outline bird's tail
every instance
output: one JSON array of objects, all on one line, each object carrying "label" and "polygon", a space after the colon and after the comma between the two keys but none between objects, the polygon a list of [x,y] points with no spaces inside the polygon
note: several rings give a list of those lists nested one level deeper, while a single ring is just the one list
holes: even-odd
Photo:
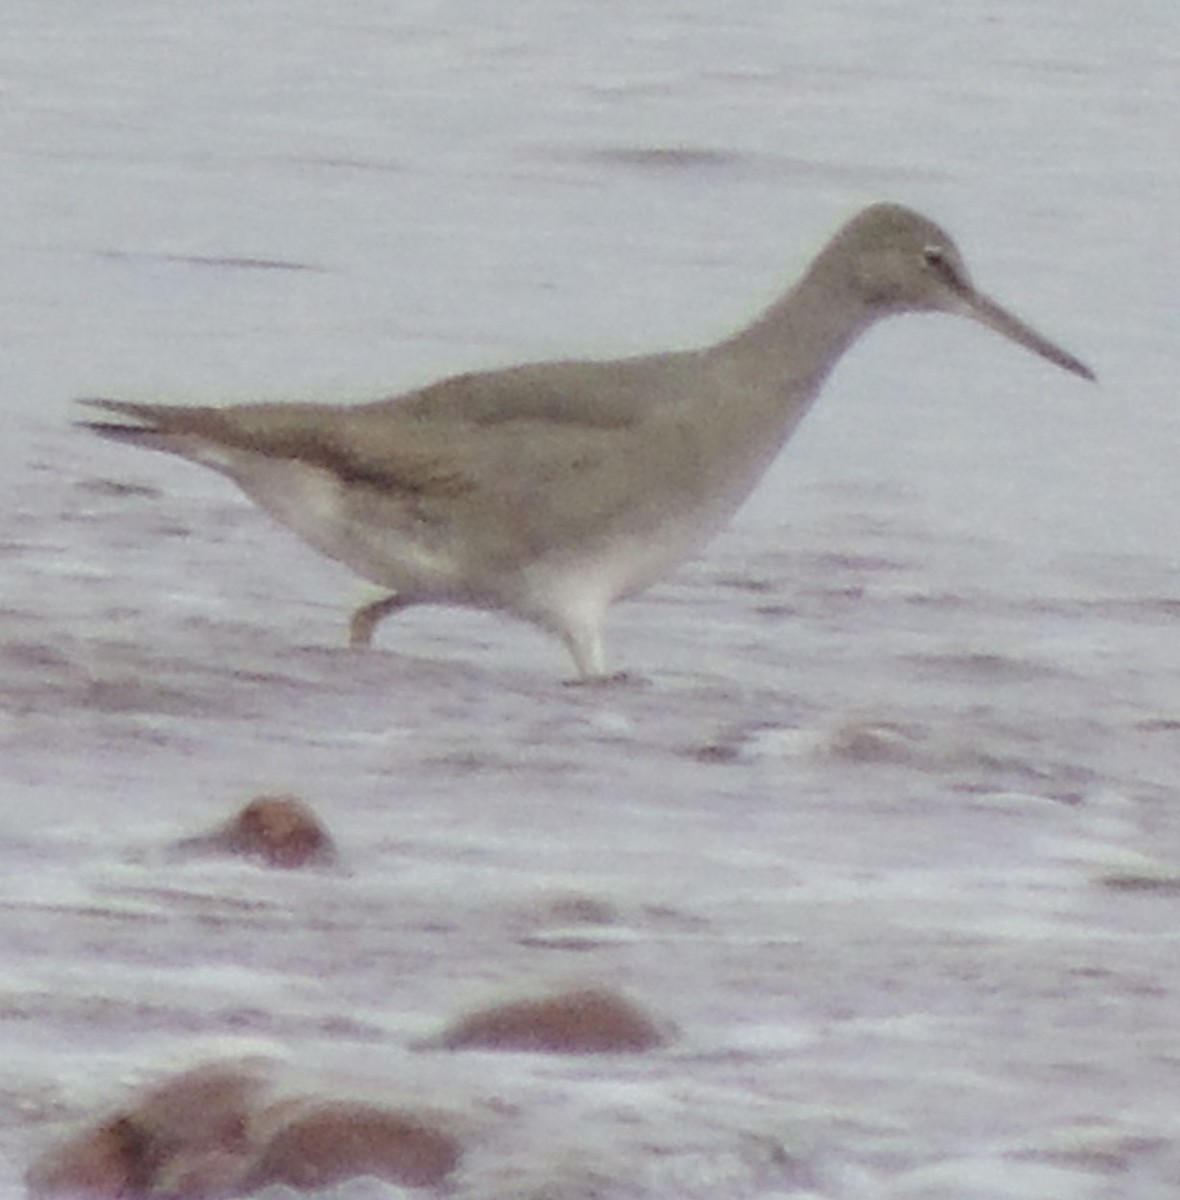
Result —
[{"label": "bird's tail", "polygon": [[111,440],[172,453],[220,470],[227,468],[226,450],[219,435],[222,421],[218,410],[198,407],[159,405],[103,398],[86,398],[77,402],[113,415],[116,419],[78,422],[79,426]]},{"label": "bird's tail", "polygon": [[83,405],[116,415],[123,420],[89,420],[77,422],[79,426],[111,439],[163,450],[172,450],[171,439],[176,436],[167,431],[165,422],[160,419],[160,409],[156,406],[104,398],[88,398],[77,401]]}]

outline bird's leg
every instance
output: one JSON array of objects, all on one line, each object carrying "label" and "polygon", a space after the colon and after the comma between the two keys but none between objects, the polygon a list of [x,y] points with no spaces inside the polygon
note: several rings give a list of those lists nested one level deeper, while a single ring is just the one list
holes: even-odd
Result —
[{"label": "bird's leg", "polygon": [[605,677],[605,660],[600,628],[597,620],[574,620],[567,617],[556,629],[571,655],[577,672],[576,684],[591,682]]},{"label": "bird's leg", "polygon": [[577,672],[577,677],[565,682],[570,686],[587,686],[594,687],[641,682],[638,678],[626,672],[607,673],[605,669],[605,659],[599,621],[586,618],[576,621],[567,618],[558,631],[573,659]]},{"label": "bird's leg", "polygon": [[349,623],[349,644],[353,647],[366,647],[370,645],[377,624],[387,616],[409,605],[410,601],[394,593],[357,608],[351,616]]}]

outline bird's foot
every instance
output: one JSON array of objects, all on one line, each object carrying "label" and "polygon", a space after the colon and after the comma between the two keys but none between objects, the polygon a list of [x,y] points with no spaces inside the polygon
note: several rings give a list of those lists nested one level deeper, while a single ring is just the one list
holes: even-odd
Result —
[{"label": "bird's foot", "polygon": [[629,688],[644,688],[650,686],[650,681],[645,677],[632,672],[623,671],[579,677],[563,681],[565,686],[573,688],[588,688],[599,689],[624,687]]}]

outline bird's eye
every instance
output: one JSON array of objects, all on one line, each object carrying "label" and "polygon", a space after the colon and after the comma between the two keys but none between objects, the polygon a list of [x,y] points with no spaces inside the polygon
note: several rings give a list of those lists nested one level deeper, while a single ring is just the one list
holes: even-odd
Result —
[{"label": "bird's eye", "polygon": [[947,263],[946,255],[942,247],[931,243],[923,248],[922,255],[925,262],[932,267],[945,267]]}]

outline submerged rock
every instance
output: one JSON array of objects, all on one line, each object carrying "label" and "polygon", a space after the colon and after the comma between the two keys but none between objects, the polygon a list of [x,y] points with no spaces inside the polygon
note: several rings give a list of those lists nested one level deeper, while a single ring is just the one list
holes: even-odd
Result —
[{"label": "submerged rock", "polygon": [[56,1197],[101,1198],[145,1195],[152,1181],[145,1162],[140,1134],[124,1116],[116,1116],[55,1146],[35,1162],[27,1173],[26,1184],[32,1197]]},{"label": "submerged rock", "polygon": [[625,997],[603,988],[587,988],[568,991],[541,998],[523,999],[478,1010],[457,1020],[429,1044],[448,1049],[470,1048],[562,1054],[635,1053],[663,1046],[667,1036],[658,1022]]},{"label": "submerged rock", "polygon": [[311,1105],[297,1112],[274,1132],[243,1183],[247,1191],[277,1182],[304,1189],[326,1187],[356,1176],[371,1176],[402,1186],[418,1187],[439,1185],[458,1164],[462,1152],[457,1138],[423,1116],[362,1103],[337,1101]]},{"label": "submerged rock", "polygon": [[335,847],[330,836],[310,807],[296,797],[285,795],[262,795],[253,799],[228,821],[211,833],[184,840],[177,845],[185,853],[220,853],[252,858],[274,867],[290,868],[329,863],[335,859]]},{"label": "submerged rock", "polygon": [[226,1195],[253,1157],[249,1128],[252,1106],[264,1087],[262,1077],[238,1066],[216,1064],[190,1070],[142,1094],[138,1100],[47,1151],[28,1171],[27,1184],[33,1197],[79,1196],[95,1197],[183,1196],[197,1198]]},{"label": "submerged rock", "polygon": [[148,1091],[128,1105],[46,1151],[27,1172],[26,1183],[32,1200],[232,1200],[274,1183],[303,1188],[327,1187],[355,1177],[372,1177],[403,1187],[436,1186],[457,1166],[463,1152],[460,1142],[437,1118],[377,1104],[304,1095],[277,1097],[264,1076],[236,1065],[212,1064],[184,1073]]}]

